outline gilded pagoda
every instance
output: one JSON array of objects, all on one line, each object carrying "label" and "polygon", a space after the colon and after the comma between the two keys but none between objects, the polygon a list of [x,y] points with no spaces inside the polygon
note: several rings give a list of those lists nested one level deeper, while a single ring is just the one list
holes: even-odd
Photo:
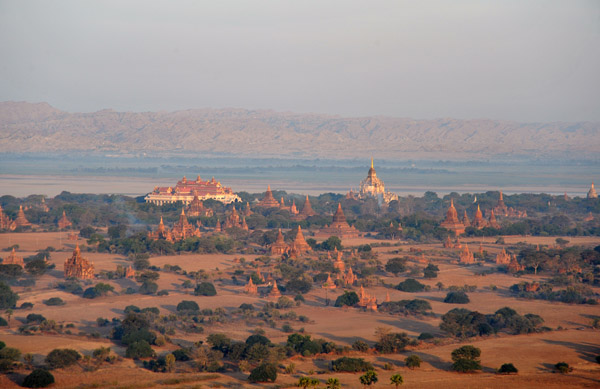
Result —
[{"label": "gilded pagoda", "polygon": [[361,181],[360,186],[359,198],[364,199],[371,197],[377,199],[379,204],[387,204],[394,200],[398,200],[398,195],[390,192],[386,192],[384,182],[378,178],[374,166],[373,159],[371,159],[371,166],[365,179]]}]

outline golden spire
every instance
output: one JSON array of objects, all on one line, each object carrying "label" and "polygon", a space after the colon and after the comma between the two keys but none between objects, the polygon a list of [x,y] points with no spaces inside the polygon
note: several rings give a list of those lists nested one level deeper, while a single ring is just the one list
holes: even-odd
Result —
[{"label": "golden spire", "polygon": [[371,168],[374,168],[373,157],[371,157]]}]

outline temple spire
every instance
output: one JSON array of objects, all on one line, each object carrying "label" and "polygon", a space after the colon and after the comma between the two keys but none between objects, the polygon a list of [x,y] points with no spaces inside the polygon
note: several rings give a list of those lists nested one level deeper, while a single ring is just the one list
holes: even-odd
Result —
[{"label": "temple spire", "polygon": [[371,158],[371,169],[375,168],[374,167],[374,161],[372,156]]}]

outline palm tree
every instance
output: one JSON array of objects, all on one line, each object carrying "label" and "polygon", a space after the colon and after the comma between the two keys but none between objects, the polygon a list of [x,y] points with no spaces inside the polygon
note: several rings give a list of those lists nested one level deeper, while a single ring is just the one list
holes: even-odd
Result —
[{"label": "palm tree", "polygon": [[395,374],[390,377],[390,382],[396,386],[396,389],[398,389],[398,386],[403,384],[403,377],[399,374]]},{"label": "palm tree", "polygon": [[363,375],[359,377],[361,383],[366,387],[366,386],[370,386],[378,381],[377,374],[374,370],[369,370]]},{"label": "palm tree", "polygon": [[335,378],[329,378],[326,383],[326,389],[340,389],[341,387],[341,385],[339,379]]}]

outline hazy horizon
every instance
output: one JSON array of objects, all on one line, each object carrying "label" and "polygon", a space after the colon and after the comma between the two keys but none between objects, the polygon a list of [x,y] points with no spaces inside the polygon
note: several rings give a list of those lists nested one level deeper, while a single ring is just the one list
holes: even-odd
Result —
[{"label": "hazy horizon", "polygon": [[519,122],[600,122],[600,3],[596,1],[482,1],[404,1],[363,3],[354,1],[284,3],[231,1],[214,3],[179,1],[80,2],[63,0],[51,2],[33,1],[0,1],[0,53],[4,54],[0,70],[0,101],[45,102],[66,112],[94,112],[108,108],[123,112],[170,111],[230,107],[291,112],[306,112],[350,117],[381,116],[421,119],[443,118],[508,120]]}]

